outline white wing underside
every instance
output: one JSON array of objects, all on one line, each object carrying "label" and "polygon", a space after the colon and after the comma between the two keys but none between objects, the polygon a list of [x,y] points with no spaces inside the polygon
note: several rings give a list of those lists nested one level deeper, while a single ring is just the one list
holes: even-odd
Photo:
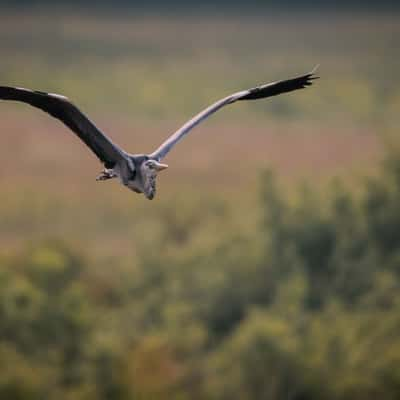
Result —
[{"label": "white wing underside", "polygon": [[159,161],[166,156],[168,152],[172,149],[175,144],[181,140],[196,126],[206,119],[211,115],[226,105],[234,102],[244,94],[245,94],[249,91],[242,91],[227,97],[218,101],[199,113],[191,119],[165,141],[161,145],[157,150],[149,156]]},{"label": "white wing underside", "polygon": [[178,130],[174,133],[151,154],[149,156],[159,161],[167,155],[171,149],[191,131],[195,127],[214,113],[226,105],[231,104],[239,100],[254,100],[274,96],[283,93],[293,91],[298,89],[302,89],[312,84],[312,80],[319,79],[314,74],[318,66],[316,66],[310,73],[291,79],[280,81],[270,83],[246,90],[235,93],[216,102],[196,115],[186,123]]}]

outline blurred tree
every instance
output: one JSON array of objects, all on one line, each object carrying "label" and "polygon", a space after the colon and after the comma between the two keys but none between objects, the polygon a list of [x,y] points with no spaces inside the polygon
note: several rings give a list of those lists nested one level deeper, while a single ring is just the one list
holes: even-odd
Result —
[{"label": "blurred tree", "polygon": [[0,397],[25,400],[48,398],[88,400],[173,399],[316,399],[341,400],[398,399],[400,392],[400,258],[399,254],[400,208],[400,157],[394,153],[389,155],[378,174],[367,180],[356,190],[337,181],[323,194],[304,185],[295,196],[290,196],[281,188],[271,172],[263,173],[260,207],[261,218],[254,229],[236,229],[229,210],[223,203],[184,199],[186,205],[181,207],[178,199],[160,208],[157,217],[145,223],[151,234],[137,239],[137,254],[134,260],[121,259],[109,264],[122,278],[103,282],[87,258],[63,243],[52,241],[37,243],[0,258]]}]

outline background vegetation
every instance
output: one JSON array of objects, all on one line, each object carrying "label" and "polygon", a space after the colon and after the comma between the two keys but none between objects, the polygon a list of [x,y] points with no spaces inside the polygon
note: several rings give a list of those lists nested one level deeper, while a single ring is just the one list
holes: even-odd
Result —
[{"label": "background vegetation", "polygon": [[400,100],[398,39],[400,27],[397,14],[358,12],[260,12],[253,15],[192,13],[163,16],[151,11],[141,14],[120,8],[110,15],[72,9],[68,11],[36,9],[25,11],[4,9],[0,16],[1,82],[67,94],[118,142],[133,152],[149,152],[169,133],[209,102],[235,90],[308,71],[319,62],[322,79],[310,90],[269,101],[228,108],[200,127],[168,157],[169,171],[159,178],[158,196],[152,203],[112,183],[97,183],[93,180],[100,168],[93,156],[64,127],[39,112],[20,105],[2,103],[0,108],[1,156],[0,249],[0,398],[23,400],[50,398],[74,399],[398,399],[400,395],[400,207],[400,156],[396,146]]}]

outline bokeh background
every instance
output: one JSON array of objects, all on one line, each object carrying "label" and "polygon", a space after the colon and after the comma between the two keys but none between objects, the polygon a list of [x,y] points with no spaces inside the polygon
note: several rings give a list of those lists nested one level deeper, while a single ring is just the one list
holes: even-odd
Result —
[{"label": "bokeh background", "polygon": [[86,2],[24,1],[0,2],[0,83],[65,94],[119,144],[132,152],[151,152],[169,134],[209,103],[239,89],[308,72],[318,63],[321,78],[312,88],[265,101],[242,103],[224,109],[200,126],[168,155],[169,170],[158,178],[158,196],[152,203],[113,182],[94,182],[101,167],[93,155],[62,124],[23,104],[0,103],[0,398],[9,400],[54,399],[66,400],[251,399],[400,399],[400,154],[398,148],[400,113],[400,21],[395,2],[259,1]]}]

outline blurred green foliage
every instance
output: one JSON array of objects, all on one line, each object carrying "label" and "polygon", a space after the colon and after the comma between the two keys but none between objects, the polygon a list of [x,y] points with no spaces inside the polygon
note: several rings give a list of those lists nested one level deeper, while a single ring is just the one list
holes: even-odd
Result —
[{"label": "blurred green foliage", "polygon": [[89,254],[57,241],[38,242],[2,256],[0,273],[0,398],[25,400],[48,398],[69,399],[333,399],[398,399],[400,394],[400,207],[400,156],[394,152],[385,159],[379,174],[362,181],[356,189],[336,180],[324,194],[306,186],[301,187],[296,196],[289,196],[270,171],[262,174],[260,204],[262,212],[255,230],[233,231],[227,221],[232,217],[223,202],[203,203],[201,207],[181,207],[177,204],[166,205],[159,215],[159,228],[152,238],[137,238],[138,254],[127,269],[126,260],[114,259],[109,265],[111,279],[97,273]]},{"label": "blurred green foliage", "polygon": [[[102,187],[87,184],[95,167],[74,151],[55,132],[55,122],[39,117],[35,109],[22,115],[26,125],[15,124],[18,105],[2,104],[1,129],[7,140],[2,153],[2,201],[0,205],[0,399],[23,400],[55,398],[62,400],[310,399],[347,400],[398,399],[400,395],[400,207],[400,153],[390,154],[377,174],[356,184],[346,176],[323,189],[304,184],[294,194],[268,170],[259,177],[259,192],[252,181],[257,163],[237,168],[237,150],[252,158],[254,144],[264,151],[262,140],[244,147],[241,134],[230,149],[222,148],[199,164],[191,164],[200,144],[185,148],[190,160],[178,163],[185,151],[172,156],[176,169],[160,181],[160,198],[148,204],[114,186]],[[223,111],[215,116],[217,131],[204,135],[216,150],[228,138],[240,118],[243,137],[275,130],[281,136],[292,130],[291,142],[300,132],[321,129],[321,135],[347,136],[348,131],[398,133],[400,95],[398,44],[398,16],[361,13],[270,13],[268,8],[256,15],[189,14],[161,16],[156,13],[94,13],[38,9],[29,13],[8,11],[0,15],[1,82],[64,93],[111,130],[128,132],[120,141],[135,152],[153,148],[153,134],[135,120],[155,120],[168,130],[225,93],[307,71],[319,62],[322,78],[311,91]],[[323,141],[299,157],[312,158],[317,154],[343,163],[340,145],[323,152]],[[281,151],[288,164],[300,154]],[[310,145],[303,135],[294,146]],[[111,123],[120,115],[130,123]],[[318,159],[310,168],[318,168]]]}]

